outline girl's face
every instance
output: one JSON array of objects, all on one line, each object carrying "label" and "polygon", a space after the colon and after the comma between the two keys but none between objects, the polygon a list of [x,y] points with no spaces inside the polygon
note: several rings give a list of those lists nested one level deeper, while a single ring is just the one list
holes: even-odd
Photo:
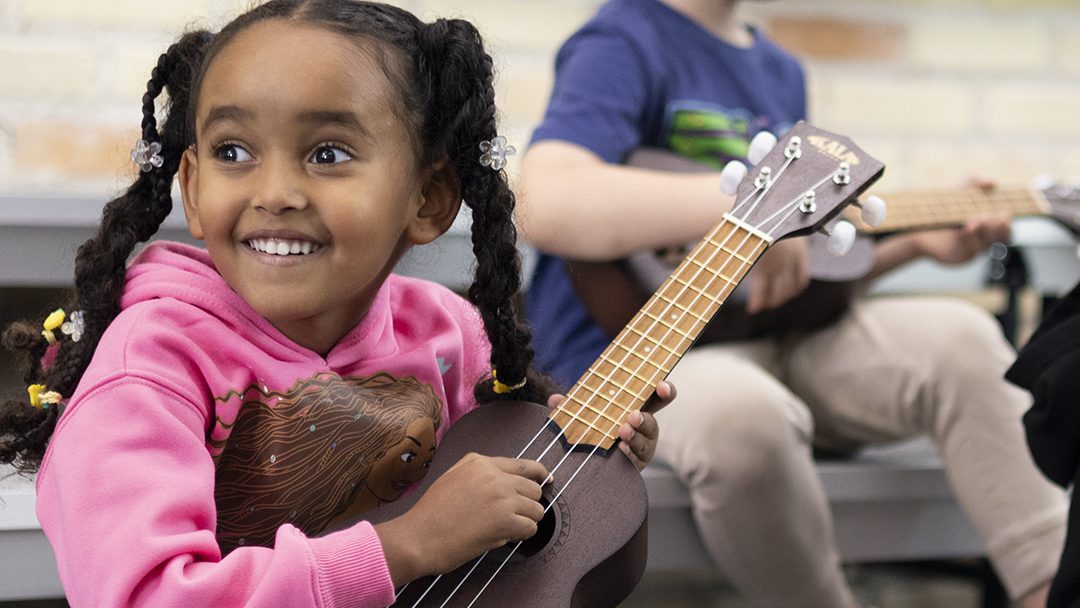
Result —
[{"label": "girl's face", "polygon": [[407,128],[395,111],[400,99],[372,54],[347,37],[317,26],[273,20],[248,27],[222,49],[207,70],[197,95],[196,146],[183,155],[179,175],[191,235],[203,241],[224,280],[256,310],[296,343],[324,354],[363,318],[383,280],[410,244],[430,242],[449,227],[460,203],[450,171],[436,167],[418,168]]}]

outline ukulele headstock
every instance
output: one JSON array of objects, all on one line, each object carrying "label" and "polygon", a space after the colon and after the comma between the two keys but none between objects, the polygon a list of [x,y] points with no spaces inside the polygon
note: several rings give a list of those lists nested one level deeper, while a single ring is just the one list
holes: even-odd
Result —
[{"label": "ukulele headstock", "polygon": [[822,228],[883,174],[884,164],[865,153],[848,138],[819,129],[801,121],[781,137],[776,145],[750,170],[737,188],[735,205],[729,216],[774,240],[808,234]]}]

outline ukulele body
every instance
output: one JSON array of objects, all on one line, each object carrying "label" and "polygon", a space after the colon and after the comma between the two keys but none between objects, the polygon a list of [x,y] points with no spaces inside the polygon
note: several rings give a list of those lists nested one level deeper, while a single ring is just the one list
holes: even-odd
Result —
[{"label": "ukulele body", "polygon": [[[546,508],[552,501],[536,536],[522,544],[475,602],[471,603],[509,552],[506,548],[490,552],[445,606],[451,607],[598,608],[616,605],[632,591],[644,571],[647,550],[646,539],[647,494],[639,472],[620,450],[590,452],[579,448],[569,452],[558,434],[558,428],[547,419],[551,409],[534,403],[512,401],[487,404],[462,417],[444,436],[432,465],[420,486],[398,500],[364,514],[360,519],[379,524],[406,512],[438,477],[470,451],[491,456],[516,457],[541,428],[545,428],[522,457],[539,460],[554,474],[554,483],[545,485],[542,501]],[[476,561],[472,560],[442,577],[418,606],[440,607]],[[394,606],[412,607],[428,588],[431,578],[414,580],[400,594]],[[541,460],[540,453],[554,441],[555,445]]]}]

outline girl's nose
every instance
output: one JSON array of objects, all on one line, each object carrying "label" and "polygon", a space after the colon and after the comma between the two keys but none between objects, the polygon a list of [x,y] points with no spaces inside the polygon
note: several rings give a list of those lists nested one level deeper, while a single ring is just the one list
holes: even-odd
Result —
[{"label": "girl's nose", "polygon": [[254,194],[251,201],[253,207],[267,211],[274,214],[279,214],[291,210],[302,210],[308,206],[308,199],[303,185],[304,181],[301,170],[284,162],[264,162],[259,173]]}]

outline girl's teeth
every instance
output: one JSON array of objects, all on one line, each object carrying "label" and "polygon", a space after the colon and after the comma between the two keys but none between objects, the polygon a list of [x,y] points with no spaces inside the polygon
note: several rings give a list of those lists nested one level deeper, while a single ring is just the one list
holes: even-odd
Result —
[{"label": "girl's teeth", "polygon": [[281,256],[292,255],[306,255],[318,249],[318,245],[307,241],[287,240],[267,238],[268,239],[252,239],[248,244],[253,250],[268,254]]}]

